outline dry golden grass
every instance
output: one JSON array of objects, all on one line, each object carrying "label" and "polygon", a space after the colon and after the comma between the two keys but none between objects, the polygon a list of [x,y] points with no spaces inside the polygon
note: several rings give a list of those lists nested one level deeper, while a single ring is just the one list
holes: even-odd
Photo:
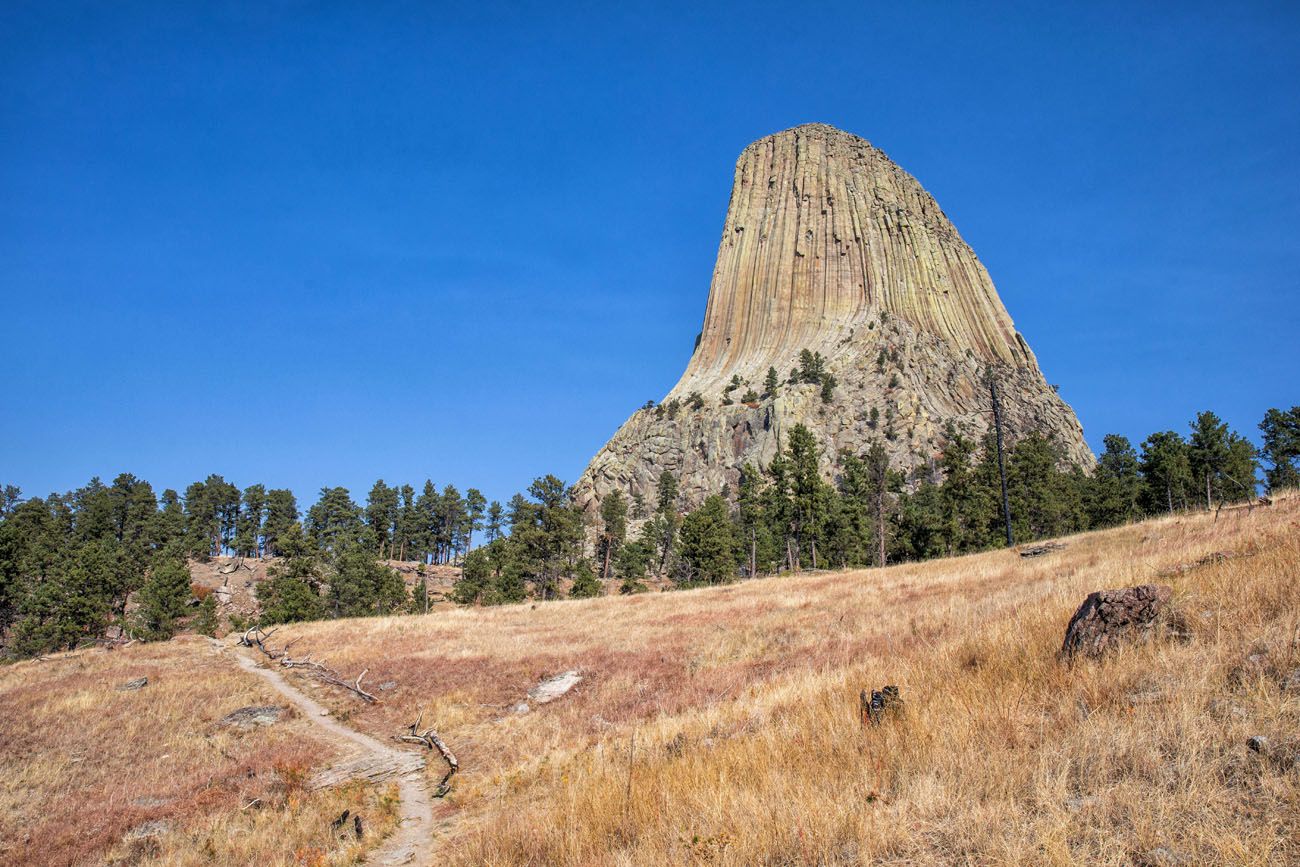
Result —
[{"label": "dry golden grass", "polygon": [[[1172,855],[1189,864],[1300,864],[1300,771],[1286,758],[1299,744],[1300,696],[1282,691],[1279,680],[1300,665],[1300,500],[1282,500],[1270,508],[1174,517],[1071,538],[1063,551],[1027,561],[1007,551],[873,570],[774,578],[717,589],[296,626],[281,633],[343,671],[369,670],[368,683],[397,682],[377,706],[361,708],[344,695],[304,685],[365,731],[386,738],[413,719],[421,706],[461,759],[463,772],[441,808],[445,831],[440,859],[455,864],[838,864],[842,863],[1131,864]],[[1154,581],[1171,583],[1192,639],[1132,647],[1098,664],[1061,665],[1055,658],[1067,620],[1088,591]],[[901,686],[907,710],[896,720],[864,731],[857,718],[857,692],[889,682]],[[568,696],[520,716],[510,710],[540,678],[573,667],[586,677]],[[1271,757],[1247,750],[1252,734],[1271,738]],[[1217,551],[1241,556],[1187,568]]]},{"label": "dry golden grass", "polygon": [[[440,862],[455,864],[1135,864],[1177,856],[1185,864],[1300,864],[1300,696],[1280,685],[1300,663],[1300,499],[1267,508],[1175,517],[1068,539],[1065,550],[1028,561],[1008,551],[873,570],[775,578],[707,590],[293,626],[276,635],[351,675],[368,668],[367,685],[395,682],[374,706],[300,675],[290,675],[347,723],[386,740],[424,711],[462,761],[452,794],[438,803]],[[0,863],[348,863],[360,849],[330,836],[327,822],[345,808],[362,809],[376,833],[391,828],[391,794],[358,787],[308,793],[300,785],[308,772],[331,757],[301,717],[239,736],[214,721],[241,705],[279,703],[265,686],[194,638],[109,652],[91,651],[0,668]],[[1171,583],[1191,639],[1130,647],[1099,663],[1059,664],[1055,657],[1068,618],[1089,590],[1154,581]],[[887,683],[901,686],[906,709],[876,729],[860,726],[857,692]],[[520,716],[512,709],[541,678],[572,668],[585,679],[565,697]],[[149,820],[166,820],[172,829],[150,842],[123,838]],[[143,674],[152,682],[141,692],[116,692],[117,684]],[[1252,734],[1270,738],[1266,755],[1246,749]]]},{"label": "dry golden grass", "polygon": [[[277,724],[244,733],[215,724],[224,714],[246,705],[283,704],[261,682],[215,654],[206,639],[191,638],[108,651],[88,650],[0,668],[0,864],[346,864],[358,861],[364,845],[333,838],[329,822],[345,809],[360,810],[372,824],[369,843],[392,828],[392,793],[358,786],[310,792],[303,787],[310,770],[331,757],[331,752],[292,711]],[[138,691],[117,691],[118,684],[145,675],[150,683]],[[150,827],[163,833],[143,835]]]}]

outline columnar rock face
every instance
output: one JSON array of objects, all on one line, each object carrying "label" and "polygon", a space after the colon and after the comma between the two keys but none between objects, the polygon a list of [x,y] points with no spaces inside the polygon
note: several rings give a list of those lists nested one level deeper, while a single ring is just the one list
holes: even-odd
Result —
[{"label": "columnar rock face", "polygon": [[[840,450],[864,451],[874,439],[885,442],[897,464],[909,469],[922,468],[941,451],[943,426],[950,421],[977,437],[992,423],[986,375],[991,368],[999,384],[1005,424],[1012,437],[1035,429],[1056,435],[1071,460],[1089,467],[1094,461],[1074,414],[1045,381],[1027,344],[1017,332],[984,267],[933,199],[916,180],[863,139],[825,125],[809,123],[762,139],[746,148],[739,158],[702,329],[684,375],[658,408],[638,411],[594,458],[575,487],[578,502],[592,509],[611,490],[651,497],[658,477],[665,468],[680,476],[686,506],[737,482],[744,464],[766,465],[777,451],[784,430],[801,422],[824,443],[823,470],[831,478]],[[828,403],[816,384],[786,382],[804,349],[820,354],[838,383]],[[775,395],[762,394],[768,369],[776,369],[782,382]],[[740,402],[751,388],[762,396],[757,401]],[[744,385],[725,391],[736,375]]]}]

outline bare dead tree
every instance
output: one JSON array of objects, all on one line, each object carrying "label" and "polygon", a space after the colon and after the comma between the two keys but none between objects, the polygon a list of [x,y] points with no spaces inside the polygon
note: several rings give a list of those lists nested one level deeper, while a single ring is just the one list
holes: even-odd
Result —
[{"label": "bare dead tree", "polygon": [[990,391],[995,430],[998,468],[1001,482],[1001,490],[1007,546],[1014,547],[1004,455],[1001,407],[992,366],[987,369],[987,379]]},{"label": "bare dead tree", "polygon": [[438,752],[448,766],[448,770],[434,791],[434,798],[443,798],[450,790],[450,780],[459,771],[459,764],[457,759],[434,729],[430,728],[420,731],[423,715],[422,708],[416,721],[408,727],[408,733],[396,737],[398,741],[423,744],[431,750]]},{"label": "bare dead tree", "polygon": [[258,649],[269,659],[286,668],[295,668],[309,671],[325,683],[349,690],[368,703],[378,703],[377,697],[365,691],[361,684],[368,671],[364,669],[354,681],[349,682],[338,672],[322,663],[310,659],[310,654],[294,660],[288,653],[297,639],[292,640],[278,650],[267,646],[266,641],[278,628],[265,632],[257,625],[248,629],[240,640],[242,646]]}]

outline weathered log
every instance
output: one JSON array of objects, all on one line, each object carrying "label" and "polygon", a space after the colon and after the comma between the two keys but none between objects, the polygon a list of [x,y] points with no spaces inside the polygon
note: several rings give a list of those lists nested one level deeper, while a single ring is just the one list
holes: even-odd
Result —
[{"label": "weathered log", "polygon": [[423,744],[431,750],[438,752],[448,766],[448,770],[434,791],[434,798],[443,798],[450,790],[450,780],[459,771],[459,764],[457,759],[434,729],[430,728],[423,731],[419,730],[423,715],[422,709],[417,720],[408,727],[408,733],[398,736],[398,741]]}]

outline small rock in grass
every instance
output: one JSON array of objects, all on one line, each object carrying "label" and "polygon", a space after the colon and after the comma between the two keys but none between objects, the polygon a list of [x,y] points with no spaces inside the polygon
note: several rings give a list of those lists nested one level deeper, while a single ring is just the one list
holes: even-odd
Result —
[{"label": "small rock in grass", "polygon": [[1211,715],[1220,719],[1229,717],[1239,719],[1245,719],[1248,715],[1246,710],[1232,701],[1221,698],[1215,698],[1209,704],[1208,709]]},{"label": "small rock in grass", "polygon": [[128,681],[116,687],[118,691],[132,691],[141,689],[148,684],[148,677],[140,677]]},{"label": "small rock in grass", "polygon": [[161,836],[171,830],[172,824],[166,820],[149,820],[130,829],[123,839],[130,840],[138,840],[146,838]]},{"label": "small rock in grass", "polygon": [[147,796],[143,796],[132,800],[133,805],[146,808],[157,808],[166,806],[172,802],[172,799]]},{"label": "small rock in grass", "polygon": [[1176,867],[1185,863],[1185,859],[1174,851],[1164,846],[1160,846],[1147,851],[1142,857],[1139,863],[1144,867]]},{"label": "small rock in grass", "polygon": [[1077,813],[1098,803],[1099,799],[1095,796],[1083,796],[1069,798],[1064,802],[1066,809],[1073,813]]},{"label": "small rock in grass", "polygon": [[219,725],[237,728],[243,730],[248,730],[260,726],[270,725],[278,721],[284,712],[285,708],[277,706],[247,706],[238,709],[228,714],[219,721]]},{"label": "small rock in grass", "polygon": [[1261,755],[1265,755],[1269,752],[1270,742],[1268,738],[1263,736],[1252,736],[1247,740],[1246,745],[1251,751]]}]

